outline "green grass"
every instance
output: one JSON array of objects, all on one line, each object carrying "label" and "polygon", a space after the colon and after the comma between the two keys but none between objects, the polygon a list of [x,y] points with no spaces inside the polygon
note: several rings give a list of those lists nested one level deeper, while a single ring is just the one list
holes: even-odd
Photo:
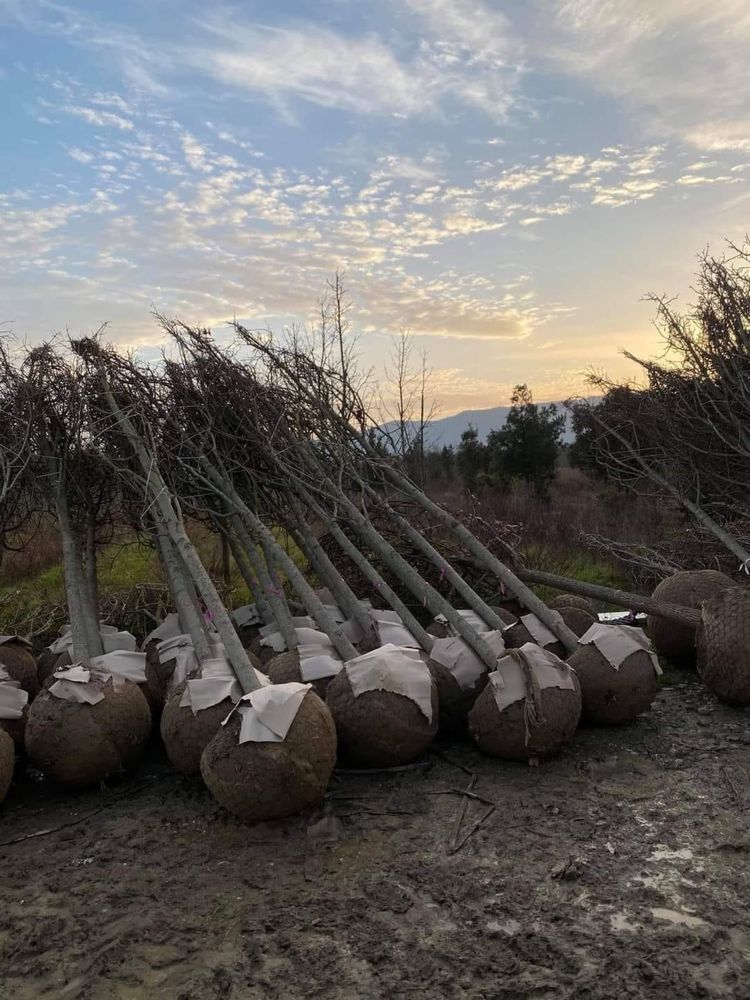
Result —
[{"label": "green grass", "polygon": [[[614,564],[592,552],[582,549],[551,550],[538,546],[530,545],[523,548],[521,552],[522,557],[527,564],[537,570],[553,573],[584,582],[621,590],[630,590],[628,579]],[[534,586],[534,590],[544,601],[549,601],[559,594],[558,590],[544,586]],[[601,610],[619,610],[621,608],[595,601],[593,602]]]}]

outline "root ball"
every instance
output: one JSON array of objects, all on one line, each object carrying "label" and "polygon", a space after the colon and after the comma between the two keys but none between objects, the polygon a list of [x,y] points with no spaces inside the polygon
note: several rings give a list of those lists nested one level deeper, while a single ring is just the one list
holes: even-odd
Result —
[{"label": "root ball", "polygon": [[[737,587],[732,579],[719,571],[712,570],[681,571],[663,580],[653,592],[652,599],[689,608],[700,609],[703,603],[726,590]],[[681,624],[653,615],[649,615],[647,626],[653,644],[658,653],[679,666],[690,667],[696,664],[696,628]]]},{"label": "root ball", "polygon": [[[491,674],[490,681],[478,697],[468,716],[469,731],[481,749],[488,754],[499,758],[522,761],[554,755],[571,739],[577,727],[581,713],[581,688],[574,671],[557,658],[549,657],[549,662],[541,672],[536,666],[530,666],[533,683],[528,682],[523,668],[514,654],[500,659],[496,673],[502,677],[506,690],[512,690],[521,696],[503,707],[499,707]],[[559,688],[558,683],[568,685]]]},{"label": "root ball", "polygon": [[549,608],[560,611],[566,608],[574,607],[587,612],[594,617],[596,617],[596,612],[593,604],[588,598],[568,593],[564,593],[559,595],[549,602]]},{"label": "root ball", "polygon": [[614,725],[630,722],[650,708],[658,690],[658,680],[652,660],[646,651],[631,652],[616,670],[596,646],[592,643],[580,646],[569,658],[567,662],[575,671],[580,682],[582,697],[582,720],[593,725]]},{"label": "root ball", "polygon": [[[291,682],[309,683],[302,678],[299,655],[296,649],[275,655],[265,666],[265,671],[273,684],[281,684]],[[325,700],[328,687],[333,677],[325,677],[311,682],[315,692],[321,699]]]},{"label": "root ball", "polygon": [[15,765],[15,746],[13,740],[4,730],[0,730],[0,803],[5,799],[12,783]]},{"label": "root ball", "polygon": [[159,728],[168,758],[176,769],[186,775],[197,775],[200,771],[201,755],[233,707],[233,701],[228,697],[217,704],[201,710],[194,714],[191,706],[179,707],[186,685],[183,681],[165,703]]},{"label": "root ball", "polygon": [[558,610],[565,623],[576,636],[580,637],[593,625],[597,623],[598,619],[593,615],[587,611],[576,606],[564,606]]},{"label": "root ball", "polygon": [[202,754],[200,769],[203,779],[216,801],[234,815],[250,824],[283,818],[320,803],[323,798],[336,758],[336,732],[331,715],[326,706],[314,692],[308,691],[303,700],[284,740],[280,742],[237,742],[241,721],[237,714],[213,736]]},{"label": "root ball", "polygon": [[455,677],[447,667],[432,660],[428,660],[428,666],[437,690],[439,705],[439,731],[445,735],[461,733],[466,727],[467,715],[478,695],[486,685],[488,675],[486,671],[479,676],[471,689],[467,690],[462,689]]},{"label": "root ball", "polygon": [[346,670],[342,670],[328,685],[327,703],[335,722],[341,753],[353,764],[365,767],[392,767],[412,762],[424,752],[433,740],[438,728],[439,710],[437,687],[432,683],[432,722],[427,718],[411,698],[386,690],[372,690],[355,696]]},{"label": "root ball", "polygon": [[17,642],[7,642],[0,645],[0,665],[4,666],[11,679],[18,681],[20,685],[28,694],[30,700],[35,697],[39,689],[39,683],[35,658],[27,647]]},{"label": "root ball", "polygon": [[65,700],[57,697],[48,690],[41,691],[30,707],[25,735],[25,745],[29,758],[40,770],[59,783],[74,788],[80,788],[95,784],[113,773],[126,769],[135,762],[148,739],[151,729],[151,717],[147,702],[137,685],[126,681],[114,685],[110,679],[102,688],[103,700],[93,705]]},{"label": "root ball", "polygon": [[748,653],[748,641],[750,637],[750,592],[744,588],[736,587],[725,590],[704,602],[702,612],[702,625],[698,631],[697,648],[697,667],[700,677],[713,693],[724,702],[740,706],[750,705],[750,657]]}]

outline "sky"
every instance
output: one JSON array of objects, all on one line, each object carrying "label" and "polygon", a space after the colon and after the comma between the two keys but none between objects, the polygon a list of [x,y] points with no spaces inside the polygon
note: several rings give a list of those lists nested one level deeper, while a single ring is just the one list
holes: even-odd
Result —
[{"label": "sky", "polygon": [[382,374],[398,331],[408,330],[417,352],[426,351],[440,414],[507,403],[514,385],[527,382],[538,400],[562,399],[585,390],[585,373],[593,368],[624,379],[635,373],[620,351],[649,355],[660,350],[648,293],[675,295],[688,308],[699,252],[744,239],[750,198],[750,4],[742,0],[468,0],[255,0],[227,5],[178,0],[58,3],[47,0],[0,0],[0,328],[33,343],[65,329],[80,335],[108,322],[108,336],[117,344],[156,358],[163,340],[152,310],[221,331],[231,319],[276,329],[313,320],[319,299],[337,270],[344,276],[363,364]]}]

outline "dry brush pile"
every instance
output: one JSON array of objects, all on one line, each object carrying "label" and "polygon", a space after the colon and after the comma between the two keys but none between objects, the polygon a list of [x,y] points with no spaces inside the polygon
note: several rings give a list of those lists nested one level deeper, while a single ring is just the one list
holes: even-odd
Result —
[{"label": "dry brush pile", "polygon": [[[561,751],[582,718],[594,724],[626,723],[648,708],[656,692],[659,664],[642,630],[598,623],[591,605],[567,595],[547,607],[528,585],[539,581],[503,543],[499,552],[422,492],[395,462],[345,367],[319,363],[303,350],[235,325],[235,343],[223,347],[209,332],[162,319],[169,346],[160,364],[148,367],[105,346],[99,336],[0,355],[0,533],[7,546],[33,518],[54,515],[62,544],[68,625],[36,662],[23,636],[0,636],[0,798],[11,784],[15,748],[52,779],[72,787],[92,785],[133,765],[158,720],[167,756],[179,771],[202,778],[217,802],[250,823],[282,817],[322,801],[335,762],[373,769],[402,765],[418,759],[437,735],[468,731],[485,752],[509,760],[538,759]],[[97,552],[117,520],[155,548],[167,583],[173,609],[136,649],[136,637],[102,617],[97,585]],[[666,636],[695,650],[701,600],[718,626],[700,631],[701,669],[710,684],[727,639],[720,625],[735,608],[721,599],[727,586],[721,585],[652,599],[607,591],[605,598],[650,611]],[[201,522],[224,539],[253,598],[247,607],[228,609],[185,529],[186,518]],[[515,614],[480,597],[466,569],[489,574],[514,601]],[[743,680],[730,686],[721,675],[718,692],[741,702],[748,688]],[[278,539],[283,530],[307,561],[304,573]]]}]

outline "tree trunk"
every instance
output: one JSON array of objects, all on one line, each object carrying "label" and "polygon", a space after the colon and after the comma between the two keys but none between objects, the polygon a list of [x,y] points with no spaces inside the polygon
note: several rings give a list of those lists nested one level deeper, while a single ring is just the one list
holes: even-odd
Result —
[{"label": "tree trunk", "polygon": [[174,546],[164,525],[156,522],[155,532],[158,549],[168,586],[178,614],[181,627],[185,633],[190,635],[197,659],[201,664],[212,657],[203,617],[196,606],[189,581],[180,557]]},{"label": "tree trunk", "polygon": [[697,627],[701,620],[700,611],[658,601],[639,595],[595,584],[588,583],[550,573],[525,568],[518,571],[519,576],[529,583],[547,586],[634,610],[664,618],[691,627]]}]

